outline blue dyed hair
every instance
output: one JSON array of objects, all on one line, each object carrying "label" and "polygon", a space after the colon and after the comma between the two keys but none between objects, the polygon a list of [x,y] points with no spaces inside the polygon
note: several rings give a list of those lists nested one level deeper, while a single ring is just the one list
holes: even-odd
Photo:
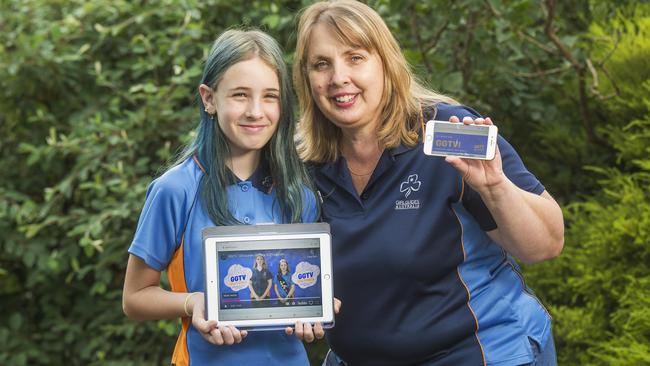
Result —
[{"label": "blue dyed hair", "polygon": [[[262,149],[262,159],[268,162],[276,193],[276,202],[283,216],[279,222],[301,222],[305,200],[303,188],[307,187],[313,192],[313,187],[303,165],[298,156],[294,141],[295,123],[290,79],[280,46],[272,37],[258,30],[228,30],[219,36],[214,43],[206,60],[200,84],[204,84],[216,90],[225,72],[236,63],[256,58],[260,59],[276,71],[280,86],[280,98],[281,108],[278,127],[267,144]],[[226,166],[226,162],[231,154],[226,136],[220,128],[216,114],[212,117],[206,112],[202,99],[198,97],[200,120],[195,139],[190,142],[181,155],[177,164],[195,155],[206,171],[201,183],[201,200],[210,218],[218,225],[227,225],[242,224],[229,211],[226,187],[233,183],[231,175]]]}]

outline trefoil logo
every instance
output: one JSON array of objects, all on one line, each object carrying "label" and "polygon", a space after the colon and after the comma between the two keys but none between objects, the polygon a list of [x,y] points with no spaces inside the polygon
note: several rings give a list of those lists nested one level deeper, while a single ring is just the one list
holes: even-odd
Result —
[{"label": "trefoil logo", "polygon": [[418,191],[421,185],[421,183],[418,179],[418,175],[417,174],[413,174],[408,177],[406,181],[401,183],[400,188],[400,192],[406,192],[405,194],[405,198],[408,198],[412,191]]},{"label": "trefoil logo", "polygon": [[408,176],[407,180],[401,183],[400,188],[400,192],[404,194],[404,200],[397,200],[395,203],[395,209],[397,210],[420,209],[420,201],[417,199],[407,199],[411,194],[412,192],[416,192],[420,189],[421,185],[421,181],[418,180],[418,174],[412,174]]}]

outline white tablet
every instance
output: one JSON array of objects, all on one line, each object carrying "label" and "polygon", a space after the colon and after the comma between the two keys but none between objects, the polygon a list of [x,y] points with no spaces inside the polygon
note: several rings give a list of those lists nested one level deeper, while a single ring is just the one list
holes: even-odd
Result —
[{"label": "white tablet", "polygon": [[242,329],[258,330],[281,329],[295,324],[298,320],[311,323],[320,322],[325,328],[334,326],[331,245],[329,225],[325,223],[304,224],[245,225],[204,228],[203,234],[206,283],[206,319],[218,321],[219,325],[232,325]]}]

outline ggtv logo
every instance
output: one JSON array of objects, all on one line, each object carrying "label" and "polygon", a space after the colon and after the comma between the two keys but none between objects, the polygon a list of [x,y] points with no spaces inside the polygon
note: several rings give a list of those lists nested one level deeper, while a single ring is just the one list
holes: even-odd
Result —
[{"label": "ggtv logo", "polygon": [[238,264],[235,264],[229,267],[228,272],[224,279],[224,284],[228,287],[234,291],[239,291],[245,288],[247,288],[249,283],[252,276],[252,269],[244,267]]},{"label": "ggtv logo", "polygon": [[292,279],[293,283],[303,289],[310,287],[316,284],[320,271],[319,267],[308,262],[299,262],[293,275],[292,274]]}]

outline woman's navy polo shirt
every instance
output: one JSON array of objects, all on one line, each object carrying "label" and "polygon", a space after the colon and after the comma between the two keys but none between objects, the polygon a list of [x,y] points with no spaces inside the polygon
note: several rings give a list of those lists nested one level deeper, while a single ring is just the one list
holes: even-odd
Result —
[{"label": "woman's navy polo shirt", "polygon": [[[517,365],[531,362],[533,358],[529,337],[544,347],[550,333],[550,317],[537,298],[528,291],[514,260],[484,233],[497,227],[479,195],[465,184],[457,171],[440,157],[427,156],[422,151],[422,143],[413,148],[401,146],[384,151],[365,189],[360,195],[356,193],[344,157],[332,163],[311,166],[311,170],[322,198],[322,218],[331,225],[333,241],[334,294],[343,304],[334,328],[328,331],[328,340],[335,353],[351,365]],[[545,187],[525,168],[516,151],[500,136],[498,142],[505,173],[515,184],[526,191],[541,194]],[[448,120],[451,115],[477,117],[475,112],[464,106],[438,105],[436,120]]]}]

